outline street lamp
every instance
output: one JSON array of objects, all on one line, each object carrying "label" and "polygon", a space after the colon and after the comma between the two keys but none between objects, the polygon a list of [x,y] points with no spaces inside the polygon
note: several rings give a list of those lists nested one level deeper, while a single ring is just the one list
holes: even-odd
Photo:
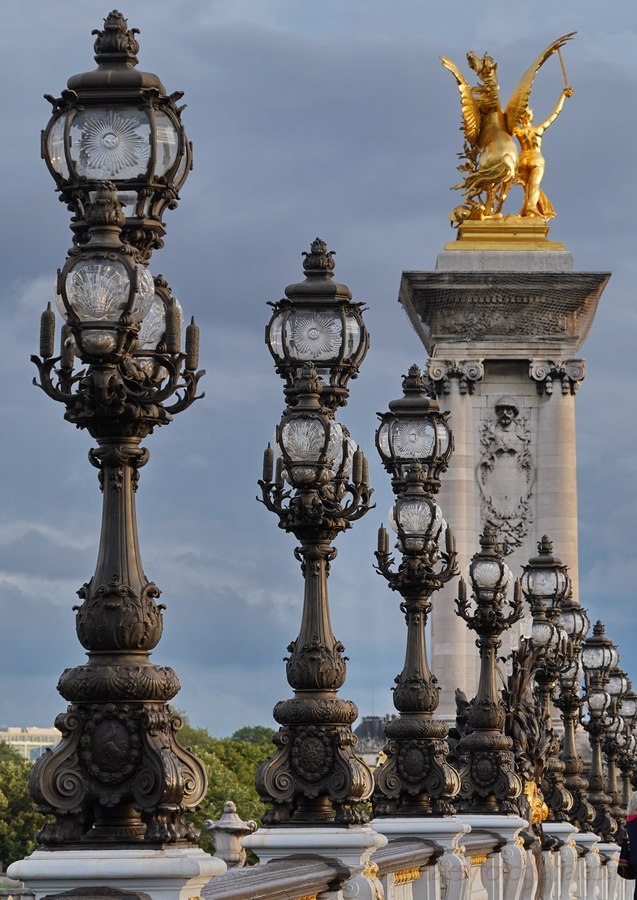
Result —
[{"label": "street lamp", "polygon": [[57,184],[61,199],[74,214],[71,226],[80,245],[86,241],[86,206],[94,200],[99,184],[108,180],[114,184],[126,216],[122,239],[135,247],[141,261],[147,262],[153,250],[162,246],[165,230],[162,217],[165,209],[176,207],[180,190],[187,178],[192,165],[192,150],[181,122],[180,91],[168,95],[158,76],[136,69],[139,46],[135,36],[139,29],[128,29],[127,20],[115,9],[104,19],[104,30],[94,32],[96,70],[72,76],[59,99],[46,95],[54,112],[42,136],[42,155]]},{"label": "street lamp", "polygon": [[535,761],[533,774],[541,789],[551,821],[565,822],[574,800],[565,785],[565,765],[559,758],[559,738],[552,726],[552,699],[558,679],[572,664],[572,646],[566,633],[559,621],[563,603],[571,593],[571,584],[567,569],[553,553],[552,542],[544,535],[538,545],[538,556],[531,558],[522,571],[521,586],[532,613],[532,626],[529,641],[533,676],[537,689],[537,713],[538,745],[546,748],[544,754],[536,752],[529,754]]},{"label": "street lamp", "polygon": [[362,318],[364,304],[352,301],[352,294],[347,286],[333,281],[334,260],[332,251],[328,251],[325,242],[318,238],[311,245],[310,252],[303,252],[305,281],[287,286],[285,290],[286,297],[269,305],[273,306],[273,315],[266,328],[266,343],[275,361],[277,373],[285,379],[285,399],[293,399],[295,392],[294,383],[305,363],[312,362],[322,385],[321,404],[332,412],[347,402],[349,380],[357,377],[359,368],[369,348],[369,335]]},{"label": "street lamp", "polygon": [[453,439],[448,423],[448,413],[441,413],[437,401],[428,395],[424,379],[415,364],[403,380],[403,397],[389,403],[389,411],[377,414],[382,422],[376,433],[376,445],[383,464],[392,477],[392,486],[396,494],[406,486],[406,476],[415,459],[419,461],[424,477],[424,488],[429,493],[436,493],[440,485],[440,474],[446,470],[453,450]]},{"label": "street lamp", "polygon": [[611,669],[617,665],[618,655],[616,647],[606,635],[602,621],[597,621],[593,629],[593,634],[583,642],[582,653],[582,661],[585,675],[588,721],[584,722],[584,726],[588,732],[592,752],[589,776],[589,798],[595,810],[595,817],[592,823],[592,830],[610,840],[617,830],[617,823],[610,813],[612,799],[607,793],[607,785],[602,763],[602,739],[606,729],[606,713],[611,703],[611,697],[606,688]]},{"label": "street lamp", "polygon": [[[326,323],[341,322],[351,312],[358,323],[360,347],[367,348],[368,340],[358,304],[350,304],[348,288],[332,285],[333,258],[325,243],[317,238],[304,258],[305,282],[285,289],[288,297],[302,297],[304,311],[315,309],[313,322],[290,319],[295,315],[287,299],[275,304],[274,322],[282,314],[280,324],[270,323],[267,333],[278,373],[284,378],[287,405],[277,430],[277,454],[269,445],[264,454],[263,477],[259,482],[264,504],[279,517],[280,527],[296,536],[300,543],[294,554],[301,563],[305,589],[299,637],[289,645],[285,671],[295,697],[278,702],[273,713],[281,727],[273,739],[277,751],[261,765],[255,782],[262,800],[270,806],[262,819],[265,825],[351,825],[367,821],[359,804],[371,796],[374,782],[369,768],[353,753],[356,740],[350,728],[358,714],[355,704],[337,697],[337,691],[345,683],[346,665],[343,646],[334,636],[330,620],[327,584],[330,563],[337,554],[331,542],[371,507],[367,460],[350,438],[346,428],[334,420],[334,409],[347,401],[346,381],[355,375],[364,353],[351,357],[344,370],[340,351],[328,357],[320,332],[335,333]],[[307,337],[307,356],[302,361],[298,356],[300,331]]]},{"label": "street lamp", "polygon": [[619,825],[625,813],[621,805],[621,793],[618,781],[617,765],[620,752],[620,739],[623,735],[625,730],[625,723],[620,711],[623,699],[628,692],[630,684],[625,672],[616,666],[610,672],[606,688],[611,698],[611,702],[607,714],[603,745],[603,749],[607,762],[608,791],[612,800],[610,812]]},{"label": "street lamp", "polygon": [[591,831],[595,812],[588,798],[588,781],[583,775],[584,765],[577,748],[576,735],[577,725],[580,719],[580,709],[585,700],[581,693],[581,684],[583,677],[581,658],[582,642],[589,629],[589,621],[586,612],[571,592],[562,605],[558,620],[568,636],[571,649],[571,662],[569,667],[561,673],[558,692],[554,696],[555,705],[560,709],[564,728],[564,733],[561,757],[565,765],[565,784],[573,799],[573,804],[569,813],[569,820],[583,832]]},{"label": "street lamp", "polygon": [[[381,422],[377,435],[377,446],[384,446],[384,460],[390,471],[401,473],[391,481],[397,498],[390,513],[390,523],[398,538],[397,547],[402,559],[394,569],[387,531],[380,526],[376,555],[379,572],[402,598],[401,608],[407,622],[407,643],[403,670],[396,680],[392,701],[400,714],[385,726],[388,742],[384,750],[387,758],[375,771],[374,816],[415,816],[447,814],[452,811],[450,800],[458,792],[460,784],[457,772],[447,763],[446,724],[432,719],[439,702],[439,685],[428,666],[426,648],[426,621],[431,608],[431,596],[457,573],[455,543],[451,530],[444,522],[441,510],[430,493],[432,481],[428,476],[435,448],[435,436],[444,432],[447,448],[451,448],[450,431],[436,401],[427,397],[425,380],[416,366],[412,366],[403,381],[404,399],[390,403],[391,414],[379,414]],[[433,440],[427,443],[418,439],[413,423],[412,410],[417,403],[426,410]],[[408,444],[413,455],[408,463],[407,449],[396,437],[411,431],[416,435]],[[444,550],[440,545],[444,531]]]},{"label": "street lamp", "polygon": [[637,722],[637,695],[632,689],[631,685],[619,704],[619,711],[624,723],[624,734],[619,738],[620,750],[618,761],[622,776],[622,792],[621,807],[625,810],[632,791],[632,779],[635,768],[635,752],[637,748],[637,741],[634,734],[634,729]]},{"label": "street lamp", "polygon": [[[190,158],[171,98],[166,98],[157,77],[134,72],[136,41],[120,13],[112,12],[96,40],[98,71],[71,79],[45,134],[44,146],[62,196],[74,213],[75,245],[58,277],[57,301],[64,320],[60,353],[55,357],[55,315],[50,305],[41,317],[40,357],[31,357],[39,371],[38,385],[53,399],[65,406],[65,419],[90,433],[97,444],[88,457],[98,471],[104,507],[95,575],[80,589],[76,620],[78,638],[87,651],[88,663],[64,671],[57,688],[71,706],[55,720],[63,738],[53,751],[39,758],[31,773],[30,790],[40,812],[54,816],[37,838],[45,849],[186,848],[199,834],[181,815],[196,808],[206,792],[205,768],[175,740],[182,721],[167,705],[180,689],[174,670],[152,664],[149,656],[161,638],[163,623],[159,589],[145,577],[140,555],[134,504],[140,469],[150,457],[141,441],[197,399],[198,328],[189,325],[185,353],[181,351],[180,310],[163,279],[154,280],[143,264],[161,234],[159,196],[182,182]],[[129,191],[150,192],[144,216],[138,201],[131,219],[124,215]],[[159,145],[174,156],[174,164],[159,170]],[[129,162],[115,172],[113,158],[120,151]],[[146,159],[144,171],[132,162],[136,153]],[[127,130],[119,135],[115,126],[127,117]]]},{"label": "street lamp", "polygon": [[511,573],[504,561],[493,528],[487,527],[480,539],[481,550],[472,557],[468,572],[475,604],[473,610],[467,597],[464,579],[460,579],[456,612],[478,636],[476,641],[480,655],[480,673],[477,693],[467,720],[467,730],[459,742],[457,753],[462,763],[460,798],[463,811],[475,813],[507,813],[515,811],[515,802],[522,792],[521,780],[514,770],[514,757],[511,738],[503,734],[506,712],[496,684],[496,656],[502,632],[522,618],[522,600],[519,582],[515,583],[513,600],[509,604],[509,612],[505,616],[504,607],[507,590],[512,578]]}]

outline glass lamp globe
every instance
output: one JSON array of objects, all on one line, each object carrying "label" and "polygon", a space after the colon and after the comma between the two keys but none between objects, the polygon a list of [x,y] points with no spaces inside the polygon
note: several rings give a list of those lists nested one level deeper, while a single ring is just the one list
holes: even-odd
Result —
[{"label": "glass lamp globe", "polygon": [[598,620],[593,629],[593,634],[584,641],[582,647],[582,663],[587,672],[604,675],[619,662],[617,650],[612,642],[605,634],[604,624]]},{"label": "glass lamp globe", "polygon": [[558,621],[570,639],[576,643],[581,642],[588,631],[590,624],[587,614],[583,608],[576,604],[572,604],[566,608],[562,608]]},{"label": "glass lamp globe", "polygon": [[177,205],[178,194],[191,169],[192,151],[180,118],[181,111],[176,104],[180,92],[168,96],[160,79],[154,74],[136,70],[139,44],[122,14],[114,9],[104,21],[104,31],[95,31],[95,70],[72,76],[68,81],[68,89],[59,100],[50,99],[55,109],[43,135],[42,153],[64,199],[76,213],[72,228],[81,235],[86,204],[93,201],[97,185],[103,181],[113,182],[128,220],[135,220],[131,228],[125,225],[128,242],[136,244],[146,260],[165,232],[161,220],[164,211]]},{"label": "glass lamp globe", "polygon": [[303,414],[290,416],[277,429],[277,442],[281,449],[285,465],[286,478],[292,485],[304,485],[333,478],[343,461],[344,438],[342,428],[338,423],[318,415]]},{"label": "glass lamp globe", "polygon": [[538,544],[538,556],[531,558],[528,563],[523,569],[523,573],[520,580],[524,594],[531,603],[536,599],[543,600],[549,619],[554,608],[559,608],[570,592],[571,583],[567,573],[567,568],[553,554],[552,543],[545,534]]},{"label": "glass lamp globe", "polygon": [[[115,350],[117,343],[117,325],[129,307],[132,322],[140,323],[150,311],[154,295],[154,282],[148,269],[140,265],[135,266],[136,287],[131,305],[131,276],[128,268],[121,260],[81,259],[67,274],[63,286],[63,293],[67,302],[79,320],[82,327],[81,348],[94,355],[107,355]],[[110,327],[106,328],[95,327],[99,323],[109,323]]]},{"label": "glass lamp globe", "polygon": [[588,706],[592,713],[602,713],[607,709],[611,701],[610,695],[604,689],[592,689],[589,693],[587,700]]}]

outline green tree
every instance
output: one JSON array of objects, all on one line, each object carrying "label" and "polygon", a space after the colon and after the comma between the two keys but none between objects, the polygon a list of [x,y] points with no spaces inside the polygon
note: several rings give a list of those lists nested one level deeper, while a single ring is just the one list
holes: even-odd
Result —
[{"label": "green tree", "polygon": [[28,781],[31,765],[16,753],[14,749],[4,742],[0,742],[0,860],[5,869],[10,863],[29,855],[36,847],[35,837],[46,821],[44,817],[36,812],[28,791]]},{"label": "green tree", "polygon": [[271,741],[274,731],[272,728],[260,725],[254,726],[245,726],[237,730],[231,735],[231,739],[237,741],[243,741],[251,743],[262,743]]},{"label": "green tree", "polygon": [[[208,778],[208,789],[200,808],[188,817],[202,833],[198,844],[208,852],[214,852],[213,840],[203,827],[205,819],[218,820],[222,814],[225,801],[232,800],[236,805],[238,814],[242,819],[259,821],[265,810],[254,786],[256,771],[261,762],[274,752],[271,738],[273,731],[262,726],[247,726],[239,730],[230,738],[214,738],[204,729],[191,726],[186,715],[178,712],[184,723],[177,735],[179,743],[192,751],[205,766]],[[238,734],[245,734],[251,737],[237,738]]]}]

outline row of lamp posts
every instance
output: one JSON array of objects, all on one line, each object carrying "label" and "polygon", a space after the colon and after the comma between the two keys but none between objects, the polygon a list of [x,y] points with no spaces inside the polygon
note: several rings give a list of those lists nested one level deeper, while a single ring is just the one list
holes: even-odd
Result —
[{"label": "row of lamp posts", "polygon": [[[426,624],[434,593],[457,574],[455,540],[435,498],[454,446],[450,426],[415,365],[404,379],[404,395],[381,414],[376,443],[395,495],[390,517],[398,559],[394,558],[387,531],[381,526],[376,554],[378,572],[398,595],[407,626],[405,661],[393,692],[397,715],[387,727],[386,759],[373,774],[355,752],[356,705],[337,696],[347,672],[344,648],[331,629],[327,585],[335,538],[372,508],[367,461],[336,412],[348,402],[348,382],[356,377],[369,345],[362,304],[354,302],[348,287],[333,281],[334,255],[319,238],[304,256],[304,280],[286,288],[286,298],[275,303],[265,337],[284,385],[286,407],[276,431],[276,445],[264,451],[262,502],[296,538],[304,586],[301,624],[285,665],[293,697],[276,704],[275,752],[259,769],[256,786],[267,807],[266,825],[345,826],[365,823],[370,800],[376,817],[446,815],[455,809],[486,813],[520,811],[523,782],[507,720],[497,661],[502,632],[522,617],[524,597],[530,604],[534,624],[522,650],[533,660],[537,720],[545,728],[547,765],[535,772],[553,815],[611,838],[633,778],[637,701],[617,663],[617,652],[598,622],[587,639],[588,617],[572,594],[567,573],[545,537],[515,586],[492,531],[486,531],[468,569],[469,586],[459,582],[457,612],[476,634],[481,663],[480,680],[451,760],[445,724],[435,718],[439,687],[427,663]],[[71,78],[43,135],[43,156],[72,215],[73,245],[58,276],[56,301],[63,320],[58,354],[55,350],[55,316],[50,307],[42,315],[38,385],[64,406],[66,420],[89,432],[98,446],[89,453],[103,493],[102,528],[95,574],[81,589],[76,629],[89,661],[62,673],[58,690],[71,705],[57,720],[62,742],[33,767],[30,790],[41,811],[53,816],[38,838],[49,849],[184,845],[196,840],[196,832],[181,816],[200,802],[207,786],[203,765],[175,739],[181,722],[168,705],[180,687],[174,671],[149,661],[163,629],[159,589],[143,574],[135,518],[135,493],[148,453],[140,442],[198,398],[198,328],[192,321],[182,348],[181,309],[163,276],[152,277],[147,264],[164,239],[163,211],[174,207],[191,166],[191,149],[180,120],[179,94],[168,95],[157,76],[136,70],[137,39],[121,13],[112,11],[95,41],[97,69]],[[592,749],[590,776],[585,780],[575,738],[583,707]],[[564,735],[560,762],[551,723],[553,699],[563,715]]]},{"label": "row of lamp posts", "polygon": [[[257,778],[258,791],[267,805],[266,824],[345,824],[365,820],[359,802],[370,797],[375,817],[440,816],[454,812],[535,814],[529,781],[545,801],[542,817],[558,822],[569,821],[612,840],[632,776],[631,755],[637,698],[627,692],[627,678],[617,667],[618,653],[599,622],[587,639],[588,618],[572,591],[568,573],[545,535],[515,584],[493,531],[487,528],[468,570],[470,598],[463,578],[459,582],[457,612],[476,634],[481,663],[477,693],[467,710],[456,747],[450,758],[446,725],[435,717],[440,687],[427,662],[426,625],[434,593],[457,574],[455,540],[435,497],[454,448],[451,430],[419,369],[413,365],[403,382],[403,397],[390,403],[376,432],[376,445],[396,495],[389,520],[396,537],[397,563],[384,525],[378,533],[377,570],[399,595],[407,626],[405,661],[392,693],[398,715],[387,724],[383,762],[375,769],[373,795],[369,775],[356,763],[350,728],[356,714],[353,705],[335,697],[346,676],[342,648],[331,631],[326,583],[329,561],[335,554],[331,541],[371,507],[366,462],[333,414],[347,400],[346,381],[356,375],[368,344],[359,304],[353,304],[348,289],[332,282],[333,259],[324,242],[318,238],[305,256],[305,281],[286,288],[286,298],[278,302],[265,335],[279,373],[285,380],[286,409],[277,431],[277,448],[268,447],[264,455],[263,501],[279,518],[279,525],[302,541],[297,553],[306,582],[300,635],[290,646],[286,675],[296,697],[276,705],[275,716],[281,727],[274,739],[278,752],[263,763]],[[512,654],[512,676],[503,692],[498,657],[503,632],[524,617],[524,600],[531,610],[531,630]],[[588,781],[576,745],[576,728],[582,720],[591,738],[592,762]],[[564,736],[562,742],[553,725],[555,703],[562,713]],[[516,737],[525,734],[528,754]]]}]

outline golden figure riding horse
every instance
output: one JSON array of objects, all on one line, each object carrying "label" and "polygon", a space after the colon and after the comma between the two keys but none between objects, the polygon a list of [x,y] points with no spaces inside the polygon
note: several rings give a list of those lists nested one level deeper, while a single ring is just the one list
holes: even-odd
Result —
[{"label": "golden figure riding horse", "polygon": [[[548,218],[554,213],[550,204],[539,190],[539,182],[544,170],[544,160],[541,156],[541,166],[528,165],[530,158],[527,151],[534,148],[539,154],[542,133],[560,112],[565,98],[572,94],[572,90],[567,84],[551,115],[531,135],[529,130],[532,116],[528,103],[535,76],[542,65],[568,41],[574,36],[575,31],[556,39],[538,56],[522,77],[504,111],[501,106],[496,62],[487,54],[480,58],[473,51],[467,54],[468,63],[481,82],[472,88],[455,64],[445,57],[440,57],[442,63],[455,77],[460,92],[465,142],[462,158],[467,160],[458,167],[465,175],[463,181],[453,187],[462,191],[465,198],[464,204],[456,208],[451,215],[452,221],[458,223],[466,219],[481,219],[499,217],[510,187],[515,180],[525,184],[530,178],[533,182],[531,191],[525,190],[525,201],[520,214]],[[514,135],[520,142],[527,163],[519,168],[520,154]]]}]

